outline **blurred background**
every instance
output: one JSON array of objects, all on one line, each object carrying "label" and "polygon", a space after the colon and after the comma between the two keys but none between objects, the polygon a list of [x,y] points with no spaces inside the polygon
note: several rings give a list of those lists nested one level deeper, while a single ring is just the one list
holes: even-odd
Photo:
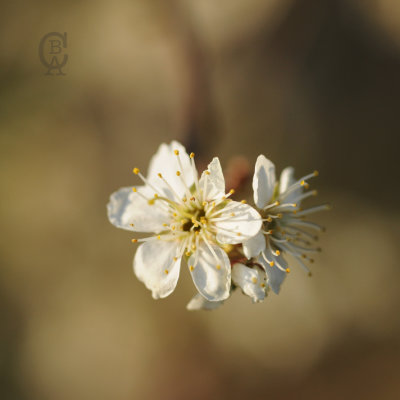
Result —
[{"label": "blurred background", "polygon": [[[154,399],[400,399],[400,360],[399,223],[400,41],[400,2],[393,0],[212,0],[190,1],[138,0],[59,2],[17,0],[0,4],[0,174],[1,178],[0,307],[2,319],[0,330],[0,398],[21,400]],[[187,312],[185,306],[196,290],[184,268],[176,291],[168,299],[156,301],[131,272],[134,250],[129,232],[115,229],[106,219],[106,204],[111,193],[122,186],[139,184],[131,172],[134,165],[144,169],[160,143],[178,139],[196,152],[198,164],[205,164],[216,154],[230,173],[232,162],[246,167],[242,160],[231,161],[233,156],[244,156],[252,166],[260,152],[275,162],[278,170],[293,164],[299,177],[318,168],[321,176],[311,183],[320,193],[318,201],[332,203],[333,210],[312,219],[328,227],[320,240],[323,251],[312,267],[313,279],[294,266],[279,295],[270,294],[263,304],[252,305],[250,299],[237,292],[221,309],[211,312]],[[66,76],[48,76],[37,51],[43,35],[54,31],[68,34]]]}]

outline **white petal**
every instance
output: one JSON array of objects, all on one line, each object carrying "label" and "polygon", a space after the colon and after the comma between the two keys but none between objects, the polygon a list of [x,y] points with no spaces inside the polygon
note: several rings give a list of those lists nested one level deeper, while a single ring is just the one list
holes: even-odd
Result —
[{"label": "white petal", "polygon": [[[217,230],[217,235],[216,237],[219,242],[225,244],[236,244],[241,243],[255,236],[260,230],[262,223],[260,214],[252,207],[246,204],[240,204],[242,203],[232,201],[228,203],[229,205],[229,210],[228,210],[217,217],[226,218],[222,221],[216,221],[214,224]],[[235,208],[231,208],[231,206],[235,206]],[[234,216],[231,216],[233,212]]]},{"label": "white petal", "polygon": [[[286,167],[282,172],[280,176],[279,187],[279,193],[282,194],[293,184],[296,180],[294,176],[294,168],[292,167]],[[286,196],[284,202],[287,203],[295,203],[298,197],[303,191],[302,187],[299,187]]]},{"label": "white petal", "polygon": [[153,298],[157,299],[166,297],[173,292],[176,286],[179,277],[181,258],[174,262],[174,258],[177,253],[178,243],[155,240],[142,243],[139,247],[134,258],[134,271],[139,280],[143,282],[148,289],[152,291]]},{"label": "white petal", "polygon": [[[211,200],[220,198],[225,195],[225,182],[222,170],[219,159],[216,156],[208,166],[207,170],[203,172],[199,182],[200,189],[203,191],[203,200]],[[209,171],[209,174],[205,173]]]},{"label": "white petal", "polygon": [[259,209],[264,208],[271,199],[274,192],[275,184],[275,168],[274,164],[263,155],[259,155],[256,162],[254,175],[253,180],[254,202]]},{"label": "white petal", "polygon": [[[231,282],[231,267],[229,259],[225,251],[218,246],[211,244],[211,246],[216,256],[216,258],[207,245],[203,241],[194,254],[190,256],[188,263],[194,283],[200,294],[206,299],[210,301],[219,301],[224,300],[229,297]],[[198,260],[196,265],[196,252]],[[194,267],[193,270],[190,266]]]},{"label": "white petal", "polygon": [[[171,190],[158,175],[160,173],[174,190],[181,199],[185,194],[185,186],[182,182],[182,178],[189,189],[195,183],[194,171],[191,165],[190,158],[185,149],[180,143],[174,141],[169,144],[161,144],[156,154],[152,158],[150,162],[147,178],[162,194],[171,199],[178,200],[173,194]],[[175,155],[174,150],[179,150],[179,156]],[[180,178],[176,175],[177,171],[181,172]],[[178,156],[181,162],[182,168],[180,166],[178,160]]]},{"label": "white petal", "polygon": [[292,167],[287,167],[282,170],[280,177],[279,186],[279,193],[281,193],[285,192],[288,188],[290,186],[295,182],[294,173],[294,168]]},{"label": "white petal", "polygon": [[252,238],[244,242],[243,243],[243,251],[246,257],[249,259],[253,257],[257,257],[265,248],[266,247],[266,243],[264,235],[260,230],[257,235],[256,235]]},{"label": "white petal", "polygon": [[[157,202],[151,205],[143,198],[139,194],[132,191],[132,187],[126,187],[120,189],[112,194],[109,202],[107,206],[108,216],[111,223],[117,227],[128,230],[140,232],[160,232],[164,229],[162,223],[170,223],[170,218],[166,210],[161,208]],[[137,191],[147,196],[150,194],[147,187],[137,187]],[[130,224],[134,224],[133,228]]]},{"label": "white petal", "polygon": [[204,309],[205,310],[213,310],[217,308],[223,304],[225,302],[221,301],[209,301],[205,299],[202,295],[198,294],[196,294],[190,301],[187,305],[186,308],[191,311]]},{"label": "white petal", "polygon": [[267,276],[267,283],[276,294],[279,294],[281,285],[286,277],[287,273],[279,268],[278,268],[276,264],[279,264],[281,268],[286,270],[287,266],[286,262],[281,255],[277,257],[278,256],[273,256],[271,252],[268,249],[264,251],[268,260],[273,260],[275,264],[273,267],[266,263],[266,262],[262,256],[258,257],[258,262],[263,266],[266,272]]},{"label": "white petal", "polygon": [[245,294],[252,298],[253,302],[259,302],[264,300],[266,294],[265,292],[266,282],[265,284],[266,279],[265,272],[259,268],[250,268],[242,264],[238,263],[233,265],[232,270],[232,280],[236,285],[240,287]]}]

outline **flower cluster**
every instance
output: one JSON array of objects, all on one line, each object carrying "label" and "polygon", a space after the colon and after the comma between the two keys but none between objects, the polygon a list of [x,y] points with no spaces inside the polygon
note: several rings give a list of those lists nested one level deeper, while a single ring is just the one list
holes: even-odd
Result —
[{"label": "flower cluster", "polygon": [[289,270],[284,255],[291,254],[302,267],[309,272],[305,262],[313,262],[310,254],[320,250],[312,245],[316,238],[315,232],[323,230],[319,225],[304,220],[305,215],[328,207],[320,206],[304,210],[300,209],[300,202],[309,196],[316,195],[316,191],[308,191],[308,179],[318,174],[315,172],[298,180],[294,179],[294,170],[289,167],[282,172],[280,180],[276,182],[274,165],[261,154],[257,159],[253,181],[255,207],[248,205],[245,200],[235,201],[230,198],[234,193],[233,189],[226,193],[223,172],[218,158],[214,158],[199,178],[192,153],[188,154],[181,144],[174,141],[168,145],[163,143],[151,160],[147,176],[143,175],[137,167],[133,171],[144,184],[137,187],[125,187],[112,194],[107,207],[109,221],[118,228],[150,234],[145,237],[134,237],[131,242],[140,244],[134,257],[133,268],[136,275],[152,293],[155,299],[166,297],[173,292],[177,284],[182,264],[186,264],[198,292],[187,305],[188,309],[214,309],[223,303],[235,288],[239,288],[255,302],[263,301],[270,287],[276,294]]}]

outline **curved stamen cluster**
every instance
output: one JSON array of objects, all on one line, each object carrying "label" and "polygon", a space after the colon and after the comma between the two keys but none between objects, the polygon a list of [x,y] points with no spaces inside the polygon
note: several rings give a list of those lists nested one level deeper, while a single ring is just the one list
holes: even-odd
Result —
[{"label": "curved stamen cluster", "polygon": [[[311,275],[311,273],[304,261],[314,262],[310,255],[321,251],[320,247],[317,247],[312,243],[318,240],[318,233],[325,230],[322,226],[304,220],[304,216],[323,210],[328,210],[330,205],[321,205],[305,209],[299,207],[301,201],[311,196],[317,196],[317,190],[303,192],[303,189],[309,189],[308,179],[318,176],[318,172],[315,171],[291,184],[282,192],[278,192],[274,197],[272,203],[264,207],[260,212],[263,218],[263,232],[266,236],[266,246],[269,251],[268,256],[262,251],[262,256],[267,263],[271,266],[275,266],[286,273],[291,272],[289,268],[281,265],[279,256],[284,252],[293,256],[303,269]],[[301,228],[306,228],[312,231],[313,233],[306,231]]]}]

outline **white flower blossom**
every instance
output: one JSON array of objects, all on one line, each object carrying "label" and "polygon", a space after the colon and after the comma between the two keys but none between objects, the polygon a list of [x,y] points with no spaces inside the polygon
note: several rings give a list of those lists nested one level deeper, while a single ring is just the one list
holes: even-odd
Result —
[{"label": "white flower blossom", "polygon": [[259,213],[253,208],[243,202],[232,201],[229,197],[233,192],[225,193],[225,182],[218,157],[214,158],[199,180],[194,161],[194,153],[188,155],[182,145],[173,141],[170,145],[162,144],[151,160],[147,177],[143,176],[137,167],[132,170],[144,182],[144,186],[123,188],[112,194],[107,208],[110,222],[117,227],[137,232],[154,233],[149,237],[132,239],[134,243],[141,243],[137,250],[133,264],[136,275],[152,292],[153,298],[163,298],[174,292],[179,276],[182,257],[186,260],[194,283],[198,291],[205,300],[212,302],[220,302],[229,296],[231,285],[231,266],[227,251],[234,245],[248,240],[259,232],[262,222]]},{"label": "white flower blossom", "polygon": [[317,191],[306,191],[309,187],[307,180],[318,175],[316,171],[297,180],[294,177],[294,170],[291,166],[286,168],[281,172],[280,180],[276,182],[274,164],[264,156],[260,155],[257,160],[253,179],[254,201],[263,219],[263,226],[257,235],[243,244],[243,252],[248,259],[255,257],[256,264],[261,265],[266,272],[268,285],[275,293],[279,293],[280,287],[290,269],[283,255],[289,254],[294,257],[301,267],[311,274],[304,261],[314,262],[310,255],[321,250],[313,244],[318,238],[316,233],[323,231],[322,227],[314,222],[306,221],[304,217],[317,211],[330,209],[328,205],[323,205],[309,208],[304,210],[300,208],[301,202],[308,197],[316,195]]}]

